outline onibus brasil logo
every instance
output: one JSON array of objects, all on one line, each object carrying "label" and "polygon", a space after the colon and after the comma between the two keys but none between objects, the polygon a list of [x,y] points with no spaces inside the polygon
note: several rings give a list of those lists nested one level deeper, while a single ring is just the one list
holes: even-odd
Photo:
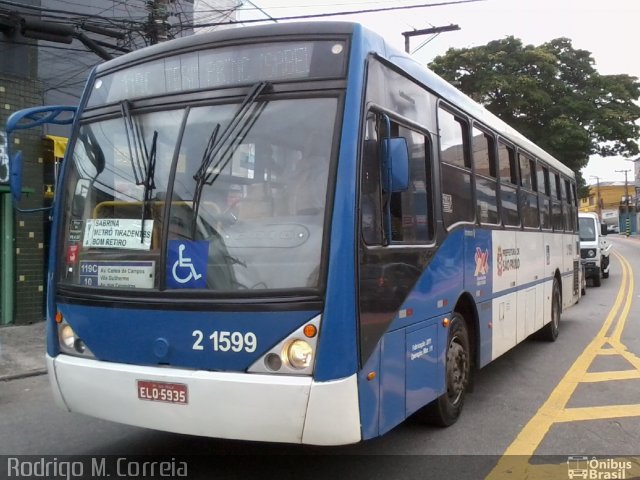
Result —
[{"label": "onibus brasil logo", "polygon": [[628,471],[632,468],[632,462],[628,461],[613,459],[597,459],[595,456],[590,459],[586,456],[569,456],[567,460],[568,474],[568,479],[574,479],[578,478],[592,480],[603,480],[626,479]]}]

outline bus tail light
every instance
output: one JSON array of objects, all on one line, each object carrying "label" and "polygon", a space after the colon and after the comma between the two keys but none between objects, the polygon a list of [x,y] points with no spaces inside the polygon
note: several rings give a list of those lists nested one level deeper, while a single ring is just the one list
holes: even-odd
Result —
[{"label": "bus tail light", "polygon": [[321,320],[320,314],[290,334],[261,357],[247,370],[250,373],[264,373],[298,375],[312,375],[315,362],[316,348],[319,328]]}]

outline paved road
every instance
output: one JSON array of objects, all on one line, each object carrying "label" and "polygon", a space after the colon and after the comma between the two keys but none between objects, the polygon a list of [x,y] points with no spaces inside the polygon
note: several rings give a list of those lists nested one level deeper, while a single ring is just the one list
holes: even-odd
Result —
[{"label": "paved road", "polygon": [[[640,455],[640,292],[635,279],[640,280],[640,242],[619,237],[614,239],[615,254],[610,276],[599,288],[591,287],[579,304],[566,311],[562,316],[560,337],[554,344],[528,340],[479,372],[473,393],[468,398],[463,415],[457,424],[447,429],[437,429],[409,420],[381,438],[354,446],[323,448],[228,441],[185,436],[119,425],[60,411],[53,403],[46,375],[0,383],[0,452],[4,454],[62,455],[167,455],[216,454],[221,455],[332,454],[377,455],[373,457],[331,456],[312,457],[314,478],[345,470],[345,462],[365,478],[439,478],[444,471],[451,478],[522,478],[526,473],[531,478],[567,478],[566,458],[605,455],[617,457]],[[263,462],[214,457],[198,470],[207,472],[213,478],[266,477]],[[278,458],[268,470],[276,476],[307,472],[309,461]],[[421,455],[417,457],[380,457],[384,455]],[[423,455],[457,455],[453,457],[428,458]]]}]

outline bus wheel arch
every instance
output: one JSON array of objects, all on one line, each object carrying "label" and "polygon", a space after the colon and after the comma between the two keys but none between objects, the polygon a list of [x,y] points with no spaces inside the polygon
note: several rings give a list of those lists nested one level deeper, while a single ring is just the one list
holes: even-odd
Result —
[{"label": "bus wheel arch", "polygon": [[480,355],[479,318],[476,305],[472,297],[469,293],[465,293],[460,296],[452,313],[452,314],[459,313],[463,318],[467,329],[471,351],[472,370],[480,364]]},{"label": "bus wheel arch", "polygon": [[473,366],[477,364],[476,357],[478,350],[477,343],[477,315],[474,302],[469,298],[463,296],[457,303],[455,309],[451,314],[447,331],[447,345],[445,357],[445,392],[419,412],[419,418],[430,424],[441,427],[447,427],[456,422],[460,415],[463,407],[466,394],[470,392]]}]

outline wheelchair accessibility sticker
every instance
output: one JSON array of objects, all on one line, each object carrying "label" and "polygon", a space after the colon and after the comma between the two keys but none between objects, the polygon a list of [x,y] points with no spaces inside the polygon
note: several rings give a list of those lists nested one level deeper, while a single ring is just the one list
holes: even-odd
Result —
[{"label": "wheelchair accessibility sticker", "polygon": [[206,281],[208,250],[209,245],[207,241],[196,241],[170,240],[168,247],[167,276],[167,286],[170,288],[206,288]]}]

